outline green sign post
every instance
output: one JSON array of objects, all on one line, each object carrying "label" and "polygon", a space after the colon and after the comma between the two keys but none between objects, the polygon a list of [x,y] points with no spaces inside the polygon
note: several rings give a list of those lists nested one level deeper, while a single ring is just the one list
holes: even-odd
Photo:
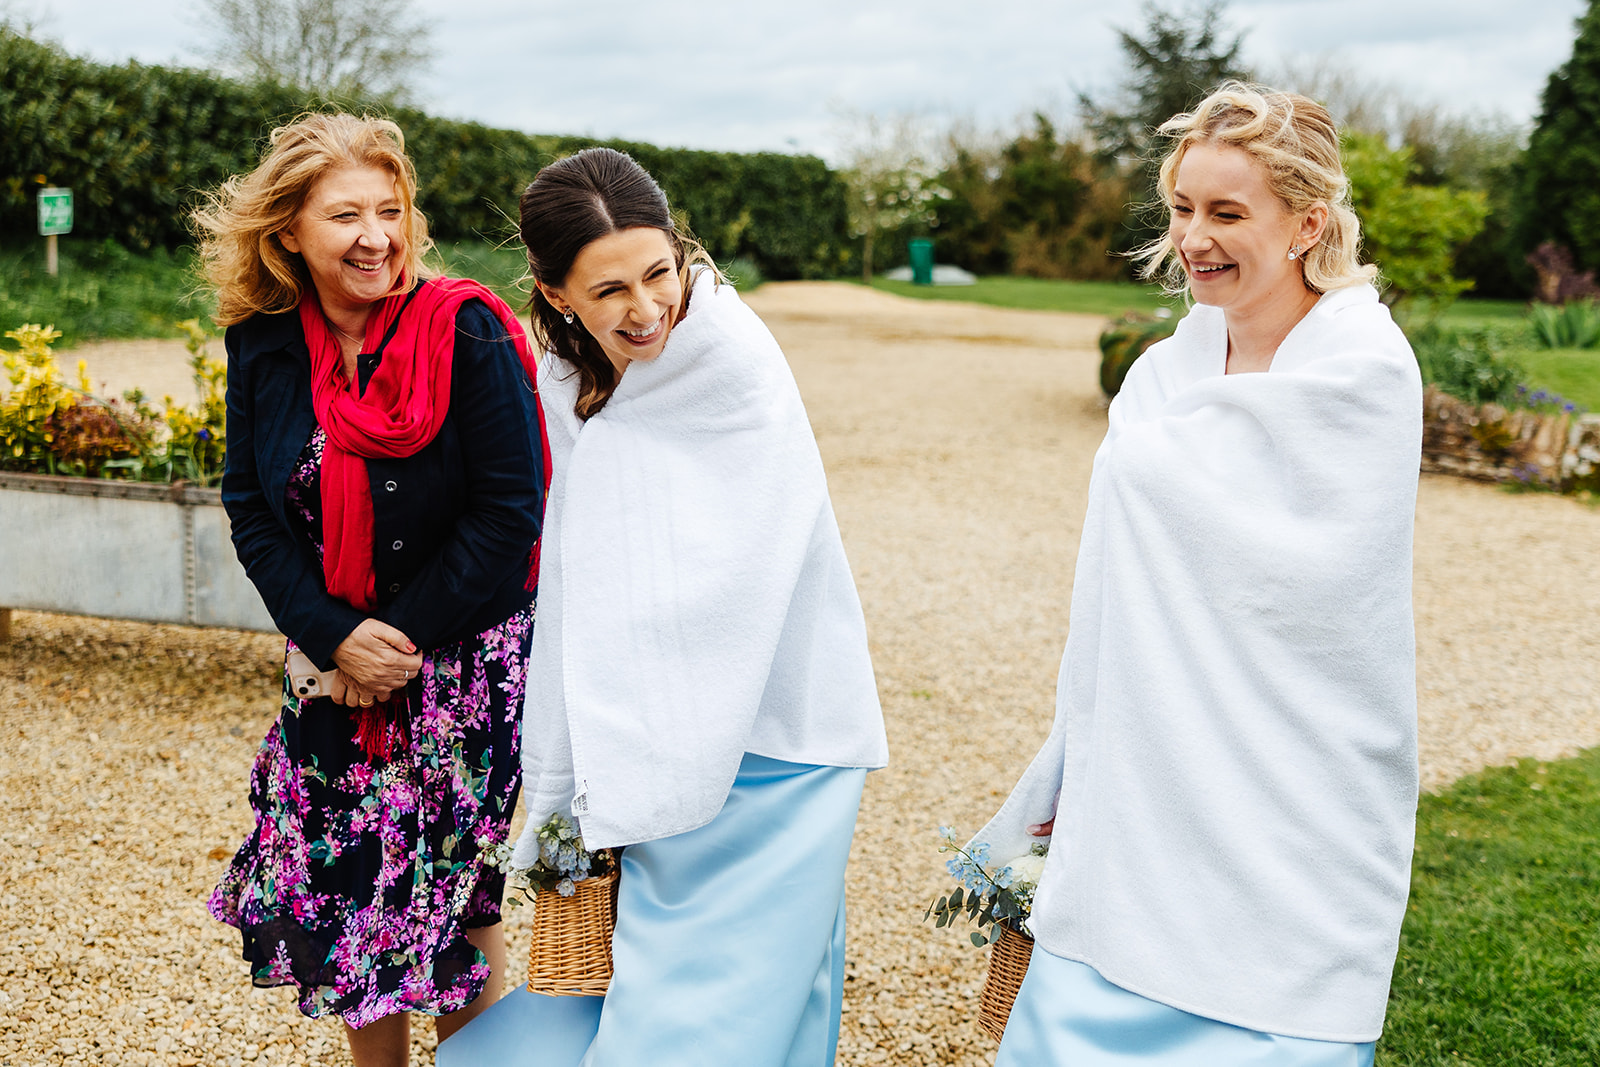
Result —
[{"label": "green sign post", "polygon": [[38,211],[39,233],[46,238],[46,265],[48,275],[55,276],[58,271],[58,258],[57,235],[71,233],[73,222],[72,192],[68,188],[46,187],[38,193]]}]

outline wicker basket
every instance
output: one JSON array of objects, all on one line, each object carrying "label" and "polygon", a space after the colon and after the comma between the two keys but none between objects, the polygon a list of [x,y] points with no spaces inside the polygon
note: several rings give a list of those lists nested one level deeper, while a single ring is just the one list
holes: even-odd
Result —
[{"label": "wicker basket", "polygon": [[986,979],[980,997],[979,1025],[983,1031],[998,1042],[1002,1039],[1013,1004],[1027,971],[1035,940],[1006,924],[999,940],[991,946]]},{"label": "wicker basket", "polygon": [[534,899],[534,913],[528,977],[528,991],[551,996],[582,996],[605,995],[613,972],[612,939],[616,918],[618,873],[614,867],[612,872],[577,883],[572,896],[563,897],[553,892],[540,892]]}]

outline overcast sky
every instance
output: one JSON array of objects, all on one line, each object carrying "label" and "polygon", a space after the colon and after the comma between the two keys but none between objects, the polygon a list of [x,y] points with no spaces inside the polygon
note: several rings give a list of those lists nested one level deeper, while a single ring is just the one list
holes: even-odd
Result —
[{"label": "overcast sky", "polygon": [[[1142,25],[1139,0],[987,0],[812,0],[802,3],[761,0],[414,0],[418,11],[433,22],[436,59],[414,96],[431,113],[539,133],[575,133],[702,148],[815,152],[833,158],[849,113],[917,113],[936,125],[969,120],[982,129],[1010,129],[1036,108],[1069,119],[1078,90],[1101,93],[1115,85],[1122,67],[1114,30]],[[1260,70],[1334,67],[1450,113],[1529,121],[1549,73],[1570,56],[1575,19],[1587,6],[1583,0],[1231,0],[1226,21],[1245,36],[1245,57]],[[76,53],[107,61],[195,64],[208,38],[200,0],[0,0],[38,19],[42,33]]]}]

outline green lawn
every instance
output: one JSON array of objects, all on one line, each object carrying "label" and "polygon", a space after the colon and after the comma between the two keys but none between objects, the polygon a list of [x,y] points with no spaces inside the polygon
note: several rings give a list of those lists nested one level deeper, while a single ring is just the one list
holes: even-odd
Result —
[{"label": "green lawn", "polygon": [[1530,761],[1465,778],[1442,794],[1423,796],[1419,811],[1411,896],[1392,988],[1386,1032],[1378,1047],[1379,1067],[1421,1067],[1442,1064],[1463,1067],[1593,1067],[1600,1059],[1600,751],[1594,748],[1574,759],[1550,763]]},{"label": "green lawn", "polygon": [[1515,327],[1523,323],[1528,305],[1523,301],[1507,300],[1461,299],[1452,304],[1440,317],[1440,324],[1445,327],[1459,329],[1475,329],[1487,327]]},{"label": "green lawn", "polygon": [[109,241],[97,246],[73,240],[70,235],[60,240],[59,272],[54,278],[46,273],[41,244],[0,251],[0,333],[27,323],[53,325],[64,333],[58,347],[65,349],[84,341],[107,338],[181,337],[176,321],[197,317],[208,323],[213,301],[200,290],[192,252],[169,253],[161,250],[136,255]]},{"label": "green lawn", "polygon": [[1591,411],[1600,412],[1600,350],[1519,348],[1515,354],[1525,368],[1529,384],[1555,392]]},{"label": "green lawn", "polygon": [[1122,282],[1091,282],[991,276],[980,278],[976,284],[968,286],[925,286],[873,277],[872,288],[900,295],[926,299],[964,301],[1004,307],[1116,316],[1130,309],[1149,312],[1163,305],[1181,307],[1181,301],[1165,298],[1158,287]]}]

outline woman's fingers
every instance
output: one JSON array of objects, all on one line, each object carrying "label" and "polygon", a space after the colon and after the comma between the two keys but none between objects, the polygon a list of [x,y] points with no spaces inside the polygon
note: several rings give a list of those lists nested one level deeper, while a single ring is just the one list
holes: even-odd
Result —
[{"label": "woman's fingers", "polygon": [[422,657],[413,644],[402,632],[376,619],[365,620],[341,642],[333,655],[335,661],[354,683],[371,693],[381,690],[387,692],[404,686],[421,669]]},{"label": "woman's fingers", "polygon": [[1029,835],[1040,837],[1050,836],[1053,831],[1054,818],[1043,823],[1031,825],[1027,828]]}]

